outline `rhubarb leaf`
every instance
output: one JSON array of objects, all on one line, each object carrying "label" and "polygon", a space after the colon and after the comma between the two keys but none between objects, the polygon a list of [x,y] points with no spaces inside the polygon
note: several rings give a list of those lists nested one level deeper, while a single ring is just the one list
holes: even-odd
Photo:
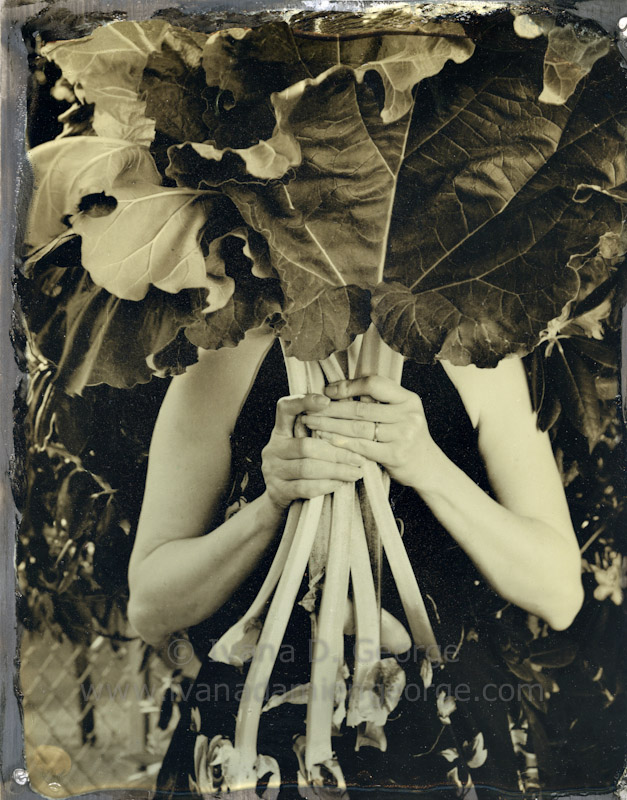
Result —
[{"label": "rhubarb leaf", "polygon": [[564,104],[573,93],[581,79],[589,73],[597,60],[609,53],[610,43],[609,37],[601,37],[595,33],[588,34],[576,31],[573,25],[569,24],[563,27],[553,26],[548,33],[548,43],[544,61],[543,89],[539,97],[540,102],[554,104]]},{"label": "rhubarb leaf", "polygon": [[618,205],[591,193],[582,203],[576,193],[584,174],[598,175],[599,185],[608,189],[625,180],[625,151],[620,116],[618,72],[607,60],[563,106],[538,105],[536,84],[543,53],[532,48],[522,54],[479,50],[463,68],[446,70],[418,94],[394,201],[383,284],[377,287],[373,300],[373,319],[387,344],[422,363],[437,355],[459,364],[493,365],[506,353],[529,351],[543,328],[578,291],[575,256],[593,251],[603,236],[621,229],[621,212]]},{"label": "rhubarb leaf", "polygon": [[[151,177],[125,178],[102,198],[81,198],[62,214],[37,207],[45,223],[35,244],[48,251],[73,232],[82,233],[86,266],[100,283],[122,297],[140,299],[152,285],[173,293],[188,287],[210,289],[207,319],[195,316],[186,332],[191,342],[206,347],[236,344],[248,329],[269,317],[292,355],[311,360],[344,348],[365,327],[369,292],[371,317],[383,339],[394,349],[422,363],[444,358],[459,364],[493,365],[506,354],[529,352],[567,304],[579,298],[585,270],[621,231],[627,172],[622,74],[616,53],[606,53],[606,37],[565,27],[538,27],[536,39],[520,39],[508,17],[480,24],[472,38],[458,22],[413,22],[403,33],[327,39],[303,35],[283,23],[224,31],[208,37],[159,23],[117,23],[78,42],[47,45],[46,54],[62,66],[78,100],[88,102],[90,87],[103,89],[94,106],[110,113],[111,99],[102,65],[119,58],[120,84],[130,99],[148,106],[136,107],[137,119],[150,113],[159,135],[153,146],[161,173],[176,180],[179,189],[160,185],[151,165]],[[277,276],[281,289],[253,283],[256,273],[230,276],[226,263],[212,263],[230,229],[253,231],[266,248],[266,275]],[[189,202],[176,209],[176,191],[190,191]],[[148,256],[153,241],[167,240],[157,256]],[[95,51],[96,36],[117,44]],[[543,102],[541,85],[561,102]],[[151,208],[139,226],[135,209]],[[126,218],[124,242],[113,239]],[[76,75],[79,63],[85,74],[84,87]],[[77,227],[67,232],[68,213]]]},{"label": "rhubarb leaf", "polygon": [[370,323],[368,292],[352,285],[324,290],[306,307],[283,315],[283,321],[275,326],[286,345],[285,351],[288,356],[295,355],[304,360],[323,360],[336,351],[347,349],[356,336],[366,331]]},{"label": "rhubarb leaf", "polygon": [[[197,359],[193,348],[168,353],[167,349],[177,338],[180,331],[197,317],[202,318],[202,293],[184,292],[172,297],[152,288],[141,304],[121,300],[95,285],[88,274],[79,266],[70,266],[62,250],[40,276],[36,275],[24,288],[29,328],[33,337],[33,345],[44,357],[57,365],[57,384],[70,394],[80,394],[85,386],[104,383],[117,388],[130,388],[139,383],[147,383],[154,374],[178,374]],[[49,296],[36,288],[48,274],[53,280]]]},{"label": "rhubarb leaf", "polygon": [[[294,138],[302,151],[302,163],[288,182],[251,183],[241,184],[227,176],[227,182],[218,177],[222,191],[231,198],[248,224],[264,235],[269,245],[272,261],[290,301],[290,312],[307,306],[326,288],[355,284],[362,286],[377,282],[379,248],[375,245],[384,235],[385,221],[377,218],[381,197],[389,196],[392,184],[388,168],[370,138],[360,115],[355,93],[354,77],[350,71],[340,68],[319,79],[308,79],[274,97],[273,102],[284,130]],[[170,154],[173,162],[168,174],[187,184],[191,175],[194,187],[212,186],[211,178],[193,166],[186,172],[181,162],[185,157],[185,149]],[[320,107],[325,108],[325,125],[319,125]]]},{"label": "rhubarb leaf", "polygon": [[[225,306],[233,293],[234,283],[225,273],[226,266],[220,254],[221,240],[232,233],[246,242],[247,252],[258,266],[258,274],[268,276],[271,271],[263,244],[255,243],[256,258],[250,249],[248,232],[227,197],[213,193],[161,186],[161,177],[147,148],[101,137],[74,137],[43,144],[30,153],[35,175],[35,189],[25,241],[31,251],[41,250],[52,239],[67,232],[82,236],[82,264],[90,273],[94,282],[121,299],[138,301],[144,298],[150,285],[173,294],[185,289],[204,288],[210,292],[206,310],[216,310]],[[208,242],[206,255],[200,242],[203,237]],[[261,238],[250,231],[256,243]]]},{"label": "rhubarb leaf", "polygon": [[138,144],[149,145],[154,137],[155,124],[145,113],[146,105],[139,95],[140,82],[150,54],[159,50],[170,27],[166,22],[155,20],[140,22],[123,21],[99,27],[91,35],[75,40],[53,42],[42,47],[42,54],[57,64],[62,71],[64,77],[74,88],[75,93],[83,102],[95,104],[93,123],[94,130],[98,136],[117,138]]},{"label": "rhubarb leaf", "polygon": [[590,451],[594,448],[602,432],[601,427],[600,408],[594,378],[574,348],[567,342],[560,348],[556,347],[551,357],[551,365],[554,370],[558,380],[559,394],[563,411],[577,430],[587,438],[589,445]]},{"label": "rhubarb leaf", "polygon": [[449,60],[459,63],[466,61],[473,54],[475,47],[474,43],[466,37],[462,26],[455,23],[449,23],[444,26],[437,26],[436,30],[429,34],[429,24],[423,26],[427,35],[409,36],[391,36],[385,37],[375,60],[364,64],[355,69],[356,77],[360,82],[367,72],[373,70],[381,77],[385,93],[385,102],[380,114],[384,124],[398,121],[410,111],[413,105],[413,89],[424,79],[438,74]]},{"label": "rhubarb leaf", "polygon": [[[521,50],[513,32],[500,31],[496,45],[487,33],[472,56],[473,45],[463,36],[383,37],[376,51],[361,43],[358,52],[366,61],[357,66],[349,61],[356,51],[342,42],[332,63],[328,44],[296,43],[301,58],[299,62],[289,41],[290,68],[273,74],[275,93],[270,98],[251,76],[251,53],[263,50],[263,35],[258,32],[235,76],[220,75],[213,81],[231,95],[234,106],[262,94],[276,124],[263,142],[273,157],[261,167],[252,155],[198,145],[172,150],[169,174],[185,185],[220,187],[233,201],[250,226],[265,236],[286,297],[281,335],[290,342],[290,353],[302,358],[320,357],[345,346],[353,331],[339,339],[333,304],[321,309],[318,298],[340,286],[374,287],[373,318],[387,344],[420,362],[439,356],[460,363],[495,364],[504,354],[528,352],[547,322],[577,293],[580,255],[592,252],[603,236],[617,234],[621,213],[610,197],[624,178],[624,143],[621,134],[618,73],[610,58],[601,59],[592,74],[577,81],[566,103],[538,104],[538,82],[544,73],[545,45],[543,38]],[[286,169],[277,162],[277,144],[293,141],[300,147],[303,159]],[[232,59],[245,50],[250,36],[241,30],[229,40]],[[316,76],[281,89],[288,73],[298,74],[302,63]],[[322,331],[320,348],[304,348],[309,335],[295,336],[294,330]],[[586,63],[591,67],[605,46],[588,37]],[[372,73],[383,77],[380,101],[371,80]],[[582,184],[598,187],[601,191],[576,194]],[[317,124],[320,108],[326,109],[324,131]],[[345,308],[343,318],[355,317]]]},{"label": "rhubarb leaf", "polygon": [[204,194],[191,190],[163,187],[158,184],[137,181],[115,187],[116,208],[104,218],[80,213],[70,219],[73,230],[82,237],[82,252],[83,264],[95,282],[122,299],[142,300],[151,285],[173,294],[185,289],[204,288],[208,291],[207,310],[217,310],[224,307],[232,296],[235,283],[226,276],[224,262],[219,258],[205,258],[201,246],[201,238],[211,228],[210,240],[223,236],[232,224],[228,200],[221,196]]},{"label": "rhubarb leaf", "polygon": [[201,62],[205,36],[185,29],[170,27],[165,35],[161,48],[151,53],[148,57],[139,87],[139,93],[146,101],[145,115],[154,120],[156,132],[174,142],[189,141],[202,142],[210,136],[202,117],[208,110],[213,99],[207,90],[204,71]]},{"label": "rhubarb leaf", "polygon": [[120,140],[89,136],[75,136],[50,141],[30,150],[28,155],[34,178],[34,190],[29,212],[25,243],[29,252],[37,251],[57,236],[68,230],[67,216],[78,213],[80,201],[91,195],[111,194],[113,186],[119,182],[132,184],[137,181],[160,183],[160,177],[148,149]]}]

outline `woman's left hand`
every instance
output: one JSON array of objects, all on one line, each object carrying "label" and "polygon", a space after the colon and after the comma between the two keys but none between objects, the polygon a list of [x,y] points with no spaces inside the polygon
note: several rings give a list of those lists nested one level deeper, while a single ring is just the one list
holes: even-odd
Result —
[{"label": "woman's left hand", "polygon": [[[344,448],[382,465],[398,483],[419,489],[428,473],[432,455],[437,448],[430,436],[420,397],[388,378],[379,375],[349,380],[345,380],[329,384],[324,393],[334,401],[323,410],[303,415],[301,419],[308,428],[338,447]],[[353,398],[369,397],[378,402],[367,402]]]}]

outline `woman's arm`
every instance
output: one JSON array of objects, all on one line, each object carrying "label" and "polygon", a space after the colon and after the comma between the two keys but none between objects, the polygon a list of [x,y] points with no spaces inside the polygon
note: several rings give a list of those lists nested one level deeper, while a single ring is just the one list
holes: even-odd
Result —
[{"label": "woman's arm", "polygon": [[[481,490],[460,468],[450,461],[430,437],[418,396],[380,377],[341,382],[330,389],[332,396],[345,402],[334,404],[322,412],[302,418],[311,429],[321,431],[327,440],[383,464],[397,481],[413,487],[498,593],[507,600],[545,619],[555,630],[568,628],[583,602],[579,550],[547,434],[538,431],[531,407],[522,361],[508,358],[491,370],[447,366],[448,373],[459,392],[471,419],[479,427],[479,447],[498,502]],[[382,404],[358,404],[348,398],[369,394]],[[379,442],[372,441],[375,420]]]},{"label": "woman's arm", "polygon": [[158,643],[166,634],[199,623],[220,608],[252,571],[280,528],[285,509],[296,497],[305,498],[335,490],[342,481],[358,479],[363,459],[319,440],[296,440],[293,436],[294,417],[304,411],[314,411],[330,401],[314,395],[282,399],[277,410],[277,421],[262,460],[267,491],[206,536],[202,536],[216,524],[215,515],[230,478],[230,435],[260,365],[273,339],[260,333],[248,335],[237,348],[201,353],[199,362],[182,375],[173,379],[162,405],[152,438],[146,486],[136,539],[129,567],[129,620],[147,642]]}]

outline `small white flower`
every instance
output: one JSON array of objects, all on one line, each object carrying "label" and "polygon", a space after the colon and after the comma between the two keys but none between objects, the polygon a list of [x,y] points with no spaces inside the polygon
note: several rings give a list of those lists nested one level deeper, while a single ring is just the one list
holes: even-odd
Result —
[{"label": "small white flower", "polygon": [[624,568],[622,555],[611,550],[601,563],[590,564],[590,569],[595,576],[598,585],[595,589],[593,595],[595,599],[601,602],[608,598],[617,605],[621,605],[623,598],[623,576]]},{"label": "small white flower", "polygon": [[441,691],[438,696],[437,701],[437,709],[439,718],[442,724],[449,725],[450,723],[450,716],[456,709],[456,703],[454,698],[446,694],[446,691]]},{"label": "small white flower", "polygon": [[483,765],[487,758],[487,749],[484,745],[484,740],[483,733],[480,732],[473,738],[472,742],[464,742],[463,749],[468,767],[472,769],[477,768]]},{"label": "small white flower", "polygon": [[424,688],[427,689],[432,685],[433,675],[433,670],[431,662],[429,657],[425,657],[422,662],[420,670],[420,675],[424,685]]}]

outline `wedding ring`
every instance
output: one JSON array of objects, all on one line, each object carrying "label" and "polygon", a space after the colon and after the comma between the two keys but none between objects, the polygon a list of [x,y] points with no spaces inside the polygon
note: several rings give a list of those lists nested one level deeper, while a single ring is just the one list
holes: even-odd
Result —
[{"label": "wedding ring", "polygon": [[378,427],[379,423],[378,422],[374,422],[373,441],[378,441]]}]

